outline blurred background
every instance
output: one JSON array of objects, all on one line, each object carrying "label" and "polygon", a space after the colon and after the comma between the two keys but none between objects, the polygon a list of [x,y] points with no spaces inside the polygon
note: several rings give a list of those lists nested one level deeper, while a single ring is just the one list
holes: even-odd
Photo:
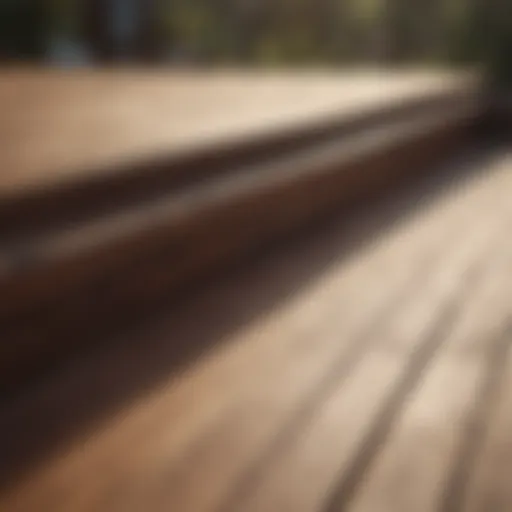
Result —
[{"label": "blurred background", "polygon": [[122,62],[133,62],[180,66],[241,65],[254,66],[379,64],[392,65],[417,64],[484,65],[495,80],[509,82],[511,75],[511,21],[506,0],[152,0],[0,0],[0,54],[3,60],[33,60],[69,65]]}]

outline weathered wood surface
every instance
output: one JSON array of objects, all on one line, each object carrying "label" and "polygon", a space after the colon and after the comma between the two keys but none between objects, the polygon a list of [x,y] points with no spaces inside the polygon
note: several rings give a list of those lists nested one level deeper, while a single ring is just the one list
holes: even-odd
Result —
[{"label": "weathered wood surface", "polygon": [[206,146],[216,146],[285,132],[300,125],[309,125],[350,116],[434,94],[461,90],[474,81],[473,77],[426,72],[386,72],[273,74],[239,73],[187,73],[116,71],[115,72],[15,70],[0,73],[0,106],[2,113],[0,128],[0,154],[2,170],[0,177],[0,199],[25,193],[26,189],[39,188],[91,177],[90,172],[107,173],[116,164],[155,156],[197,151]]},{"label": "weathered wood surface", "polygon": [[66,367],[33,390],[2,404],[0,419],[0,510],[22,512],[104,512],[149,511],[210,512],[402,512],[511,511],[512,505],[509,477],[512,470],[511,417],[511,377],[512,243],[509,236],[512,223],[512,155],[509,149],[471,155],[446,167],[442,184],[435,181],[367,211],[361,218],[337,223],[212,286],[201,295],[186,300],[165,317]]}]

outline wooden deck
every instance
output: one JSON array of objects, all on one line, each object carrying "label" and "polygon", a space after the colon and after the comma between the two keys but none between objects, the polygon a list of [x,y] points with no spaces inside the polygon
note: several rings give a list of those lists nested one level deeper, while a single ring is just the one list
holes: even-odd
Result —
[{"label": "wooden deck", "polygon": [[163,318],[68,366],[36,389],[3,404],[0,425],[1,512],[126,512],[130,511],[223,512],[483,512],[512,510],[512,355],[510,351],[512,299],[512,201],[512,153],[507,149],[472,153],[446,165],[442,179],[434,178],[350,220],[339,220],[214,283],[201,295],[188,298]]}]

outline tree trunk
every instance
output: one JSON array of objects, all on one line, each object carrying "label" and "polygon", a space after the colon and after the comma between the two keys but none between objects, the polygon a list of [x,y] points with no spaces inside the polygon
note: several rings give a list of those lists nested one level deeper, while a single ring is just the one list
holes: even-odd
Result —
[{"label": "tree trunk", "polygon": [[141,62],[155,61],[159,56],[160,41],[158,27],[158,0],[134,0],[134,5],[136,20],[136,24],[127,44],[119,46],[114,29],[115,17],[123,14],[119,9],[115,10],[114,0],[87,0],[83,2],[84,37],[92,54],[93,59],[99,62],[108,63],[121,59],[126,59]]}]

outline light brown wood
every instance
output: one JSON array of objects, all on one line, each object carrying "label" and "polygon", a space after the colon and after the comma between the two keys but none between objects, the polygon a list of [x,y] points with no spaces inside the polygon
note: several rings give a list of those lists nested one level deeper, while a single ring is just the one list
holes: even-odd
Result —
[{"label": "light brown wood", "polygon": [[465,75],[434,72],[384,72],[374,71],[342,73],[262,73],[218,72],[203,73],[141,72],[136,70],[93,72],[87,71],[15,70],[0,73],[0,104],[2,111],[0,150],[2,170],[0,177],[0,198],[25,194],[27,189],[40,188],[84,178],[91,179],[91,172],[106,173],[114,171],[117,164],[155,156],[197,151],[206,146],[216,146],[283,132],[300,125],[355,115],[391,104],[397,105],[427,95],[459,89],[469,81]]},{"label": "light brown wood", "polygon": [[[509,370],[507,327],[511,311],[512,246],[508,235],[512,221],[512,156],[509,149],[472,155],[445,168],[445,180],[430,182],[373,209],[355,221],[336,224],[215,285],[201,295],[188,300],[160,320],[77,362],[10,404],[3,403],[0,427],[2,444],[0,510],[23,512],[134,511],[226,512],[241,511],[427,511],[490,510],[481,505],[491,493],[504,511],[512,507],[510,495],[496,472],[496,466],[508,468]],[[202,349],[176,365],[177,355],[200,345]],[[507,373],[492,386],[488,380],[493,371]],[[485,428],[470,430],[483,411]]]}]

